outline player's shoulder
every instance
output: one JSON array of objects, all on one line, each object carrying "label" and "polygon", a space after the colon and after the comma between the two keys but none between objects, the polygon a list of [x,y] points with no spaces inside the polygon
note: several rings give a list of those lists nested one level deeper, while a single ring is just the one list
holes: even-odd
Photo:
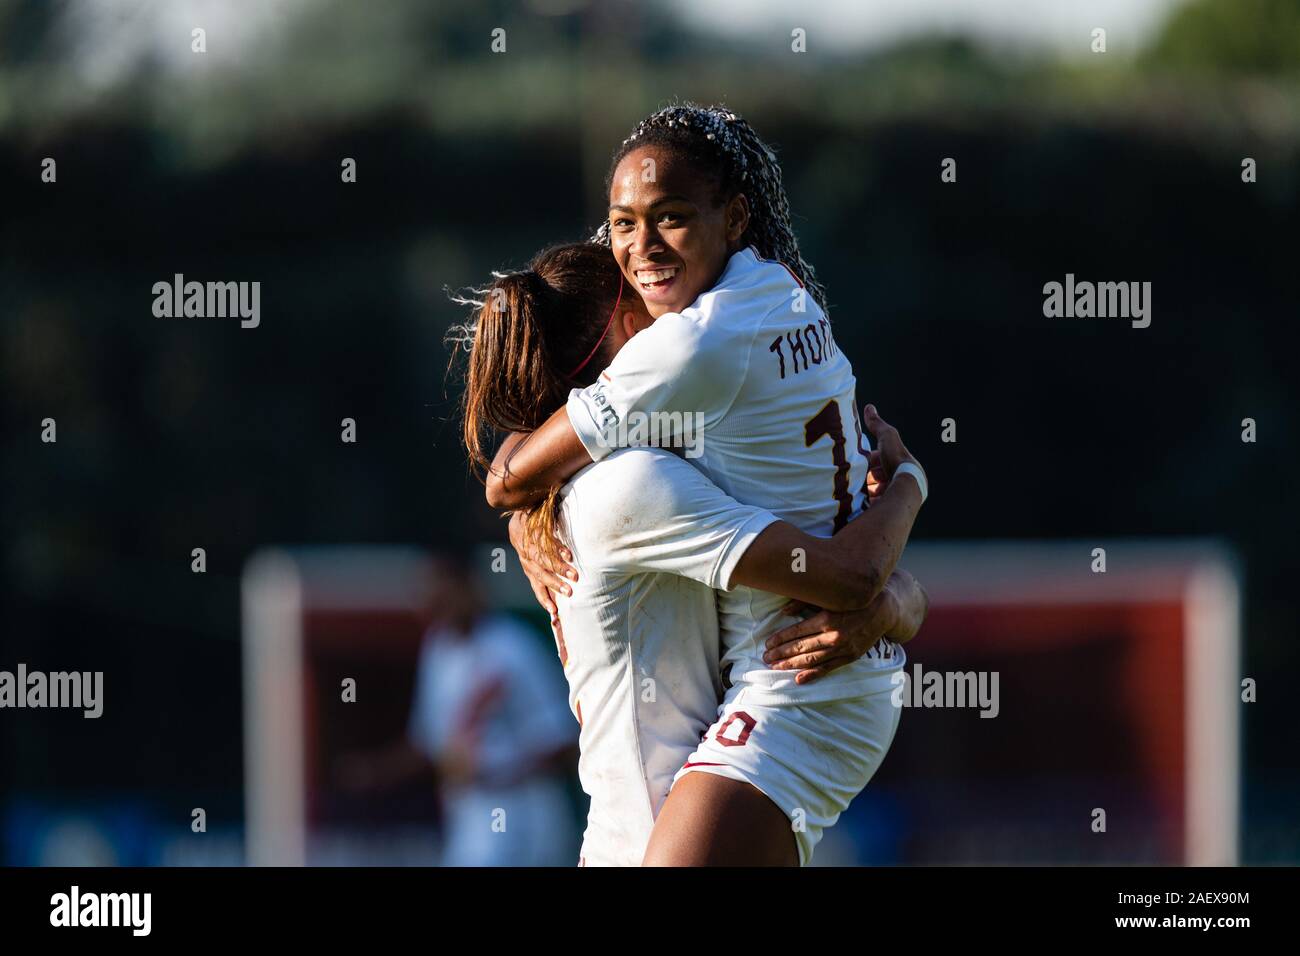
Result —
[{"label": "player's shoulder", "polygon": [[752,344],[758,331],[769,325],[788,325],[791,319],[816,322],[822,311],[791,270],[779,261],[763,259],[752,246],[734,254],[718,283],[684,311],[684,315],[701,327],[701,332],[712,344],[731,339],[735,345]]},{"label": "player's shoulder", "polygon": [[597,463],[588,466],[576,474],[566,487],[566,497],[577,493],[591,503],[622,498],[630,493],[653,495],[680,483],[687,475],[696,474],[694,467],[668,450],[646,446],[616,449]]},{"label": "player's shoulder", "polygon": [[667,313],[657,318],[648,328],[637,333],[614,359],[612,366],[617,367],[621,356],[637,355],[652,362],[658,367],[669,367],[688,360],[701,349],[702,344],[711,332],[709,325],[701,321],[699,316],[688,311]]},{"label": "player's shoulder", "polygon": [[637,334],[614,360],[604,377],[612,380],[616,375],[636,366],[651,369],[662,379],[686,373],[721,382],[731,381],[745,365],[748,348],[769,314],[794,309],[794,291],[801,287],[791,272],[779,263],[760,259],[752,246],[733,254],[717,283],[684,309],[659,316],[649,328]]},{"label": "player's shoulder", "polygon": [[738,263],[743,266],[742,273],[746,282],[752,286],[772,287],[788,294],[791,290],[803,288],[803,284],[788,265],[780,260],[764,258],[752,245],[737,254]]},{"label": "player's shoulder", "polygon": [[733,254],[715,286],[700,296],[699,304],[706,308],[712,307],[719,312],[721,305],[733,306],[737,304],[764,311],[778,304],[794,300],[796,291],[802,288],[802,284],[790,269],[782,262],[762,258],[754,247],[750,246]]},{"label": "player's shoulder", "polygon": [[580,471],[565,488],[565,509],[580,549],[584,538],[595,542],[607,536],[643,528],[649,522],[655,522],[678,509],[681,501],[703,477],[692,465],[667,450],[651,447],[634,447],[616,450],[598,462]]}]

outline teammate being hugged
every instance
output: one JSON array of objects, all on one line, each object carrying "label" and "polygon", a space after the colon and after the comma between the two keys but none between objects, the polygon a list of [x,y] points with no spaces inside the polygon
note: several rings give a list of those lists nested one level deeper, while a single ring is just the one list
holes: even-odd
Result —
[{"label": "teammate being hugged", "polygon": [[[553,627],[569,690],[570,708],[581,725],[579,775],[591,802],[581,856],[586,865],[639,865],[675,777],[717,715],[721,696],[719,632],[715,591],[744,586],[790,596],[836,612],[836,657],[858,658],[886,635],[903,642],[916,633],[925,614],[925,593],[905,571],[890,571],[898,555],[880,543],[903,539],[915,516],[918,494],[904,482],[833,539],[809,536],[770,513],[730,498],[687,462],[660,448],[621,449],[584,468],[558,492],[522,518],[536,547],[557,551],[557,536],[571,549],[580,573],[562,593]],[[474,464],[486,467],[481,441],[486,430],[531,430],[564,405],[571,382],[588,383],[650,319],[635,294],[624,298],[620,271],[606,249],[590,242],[545,249],[525,271],[500,275],[481,294],[475,322],[455,334],[469,349],[464,402],[464,441]],[[896,432],[880,423],[883,470],[907,456]],[[745,786],[762,810],[780,815],[765,796]],[[789,561],[796,550],[806,556],[806,570]]]},{"label": "teammate being hugged", "polygon": [[[487,479],[489,503],[502,508],[528,508],[587,464],[600,461],[635,435],[642,416],[703,426],[690,451],[694,465],[730,498],[765,511],[810,535],[830,538],[867,507],[871,475],[908,496],[907,507],[918,508],[925,495],[925,475],[898,442],[886,457],[869,451],[855,404],[855,379],[826,319],[824,293],[799,253],[775,156],[744,121],[726,110],[686,105],[664,109],[643,121],[615,154],[609,179],[610,215],[596,239],[608,242],[622,276],[643,302],[649,317],[592,384],[572,390],[565,407],[534,432],[506,439]],[[904,663],[901,648],[886,638],[861,658],[841,653],[822,619],[800,625],[790,619],[785,596],[743,584],[718,595],[726,689],[719,716],[683,767],[654,827],[645,862],[667,864],[801,862],[880,764],[898,725],[890,678]],[[544,603],[556,608],[543,586],[567,587],[537,549],[523,546],[520,553]],[[910,532],[910,517],[877,536],[891,570]],[[874,417],[867,425],[878,433],[895,434]],[[512,521],[512,540],[520,547],[519,523]]]}]

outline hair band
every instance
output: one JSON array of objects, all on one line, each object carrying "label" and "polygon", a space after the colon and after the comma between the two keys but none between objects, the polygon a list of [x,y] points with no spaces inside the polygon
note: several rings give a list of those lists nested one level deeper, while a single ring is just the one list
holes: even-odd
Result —
[{"label": "hair band", "polygon": [[586,358],[570,373],[565,377],[573,378],[589,363],[599,349],[612,326],[615,317],[618,313],[624,283],[623,276],[620,269],[620,285],[615,304],[605,328],[597,342]]}]

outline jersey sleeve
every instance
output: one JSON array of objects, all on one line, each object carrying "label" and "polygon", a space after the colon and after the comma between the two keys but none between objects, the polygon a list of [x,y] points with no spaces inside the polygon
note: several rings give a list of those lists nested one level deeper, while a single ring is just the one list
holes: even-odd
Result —
[{"label": "jersey sleeve", "polygon": [[630,340],[591,386],[571,391],[567,405],[569,421],[594,462],[618,448],[648,443],[639,437],[655,426],[643,418],[652,413],[686,416],[708,428],[730,408],[743,380],[748,359],[747,351],[727,347],[724,330],[711,331],[708,323],[676,313],[668,313]]},{"label": "jersey sleeve", "polygon": [[680,575],[719,590],[731,590],[731,576],[744,553],[765,528],[779,519],[765,510],[740,503],[723,492],[692,465],[667,452],[655,449],[628,449],[594,467],[589,477],[566,503],[574,525],[572,539],[583,562],[622,572],[665,572]]}]

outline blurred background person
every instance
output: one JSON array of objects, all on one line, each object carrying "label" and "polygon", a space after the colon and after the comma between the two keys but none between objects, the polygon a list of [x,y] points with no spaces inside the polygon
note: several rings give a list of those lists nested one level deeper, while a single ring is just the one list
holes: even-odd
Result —
[{"label": "blurred background person", "polygon": [[355,794],[388,790],[432,772],[441,806],[442,866],[531,866],[570,865],[576,862],[578,837],[566,779],[576,763],[577,724],[567,708],[567,695],[558,667],[528,627],[508,615],[488,611],[481,587],[466,562],[444,555],[434,560],[427,618],[406,737],[380,752],[351,754],[340,760],[339,784]]}]

